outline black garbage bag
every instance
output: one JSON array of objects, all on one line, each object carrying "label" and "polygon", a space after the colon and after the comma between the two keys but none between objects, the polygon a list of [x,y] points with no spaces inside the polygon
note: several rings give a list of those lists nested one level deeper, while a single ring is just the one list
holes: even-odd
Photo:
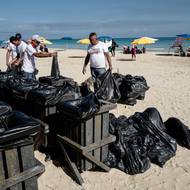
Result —
[{"label": "black garbage bag", "polygon": [[78,97],[78,93],[75,91],[79,91],[79,87],[76,87],[76,84],[71,81],[72,82],[66,82],[66,84],[64,86],[60,87],[56,87],[40,84],[38,88],[30,91],[29,92],[27,97],[28,101],[34,102],[40,105],[46,106],[47,105],[55,105],[60,102],[70,99],[73,99]]},{"label": "black garbage bag", "polygon": [[0,101],[0,116],[1,116],[11,111],[12,111],[11,105],[10,107],[7,103]]},{"label": "black garbage bag", "polygon": [[66,81],[71,81],[74,79],[62,76],[57,77],[49,76],[42,76],[44,77],[39,77],[39,82],[43,84],[47,84],[47,85],[59,87],[64,85]]},{"label": "black garbage bag", "polygon": [[94,93],[96,93],[98,98],[103,100],[113,102],[111,103],[116,103],[120,98],[121,97],[120,94],[118,87],[113,77],[110,69],[108,69],[105,73],[98,77],[96,81],[97,91]]},{"label": "black garbage bag", "polygon": [[109,152],[107,158],[105,162],[109,167],[114,167],[119,169],[131,175],[145,172],[150,166],[150,160],[147,155],[147,149],[149,141],[149,140],[148,136],[144,136],[139,133],[133,126],[125,116],[121,116],[117,119],[112,113],[110,116],[110,133],[116,136],[116,141],[112,144],[109,147]]},{"label": "black garbage bag", "polygon": [[30,90],[35,89],[39,87],[39,82],[36,80],[30,79],[26,79],[22,77],[14,77],[16,78],[12,78],[6,81],[6,87],[9,92],[10,94],[11,92],[12,97],[20,100],[25,100],[27,99],[27,95]]},{"label": "black garbage bag", "polygon": [[55,78],[59,78],[60,74],[60,71],[58,61],[58,57],[57,56],[53,56],[52,63],[51,72],[51,76]]},{"label": "black garbage bag", "polygon": [[76,97],[74,98],[78,98],[80,95],[80,88],[77,82],[76,82],[72,80],[70,81],[66,81],[63,86],[63,88],[65,91],[65,93],[75,93],[75,95]]},{"label": "black garbage bag", "polygon": [[113,73],[113,77],[116,83],[116,84],[120,90],[120,85],[121,85],[125,77],[124,75],[117,73]]},{"label": "black garbage bag", "polygon": [[144,77],[140,76],[136,76],[134,77],[130,75],[126,75],[121,84],[119,87],[120,93],[121,93],[121,97],[120,101],[123,103],[126,103],[128,105],[132,105],[136,104],[136,99],[144,99],[145,95],[145,93],[149,88]]},{"label": "black garbage bag", "polygon": [[149,89],[148,85],[144,77],[142,76],[136,76],[134,77],[137,82],[137,84],[138,82],[140,87],[141,85],[141,90],[142,90],[144,91],[140,93],[138,97],[137,95],[137,99],[142,100],[144,100],[145,96],[145,92]]},{"label": "black garbage bag", "polygon": [[157,109],[155,108],[147,108],[143,113],[137,112],[132,116],[128,118],[124,116],[117,118],[112,114],[110,116],[110,133],[116,136],[116,141],[109,146],[109,153],[106,162],[107,165],[118,168],[125,172],[130,174],[134,174],[141,173],[147,170],[150,166],[150,162],[154,163],[163,168],[164,163],[176,154],[177,145],[175,139],[166,134],[167,130]]},{"label": "black garbage bag", "polygon": [[175,140],[166,133],[166,129],[164,125],[160,115],[157,109],[155,108],[149,108],[144,111],[144,112],[140,113],[138,112],[133,115],[129,119],[134,122],[133,126],[143,135],[149,135],[149,144],[148,157],[150,158],[151,162],[156,164],[162,167],[166,162],[168,160],[175,155],[177,149],[177,145]]},{"label": "black garbage bag", "polygon": [[89,96],[78,98],[80,99],[70,100],[58,104],[57,107],[57,108],[60,113],[63,113],[70,116],[74,119],[79,119],[79,120],[83,119],[87,119],[91,117],[100,110],[100,103],[98,99],[94,93],[92,93],[88,95]]},{"label": "black garbage bag", "polygon": [[190,131],[188,127],[178,119],[173,117],[169,118],[166,122],[164,122],[166,129],[167,134],[168,134],[175,139],[176,139],[177,143],[182,146],[187,148],[190,149]]},{"label": "black garbage bag", "polygon": [[8,72],[4,72],[0,71],[0,88],[2,84],[3,85],[6,81],[6,80],[14,77],[12,74],[13,73]]},{"label": "black garbage bag", "polygon": [[7,124],[7,118],[6,114],[10,112],[11,110],[12,112],[12,109],[7,103],[0,101],[0,134],[4,132],[6,130]]},{"label": "black garbage bag", "polygon": [[7,97],[8,93],[5,87],[6,85],[6,81],[9,79],[15,77],[11,74],[13,73],[7,72],[0,72],[0,99],[3,100],[7,100]]},{"label": "black garbage bag", "polygon": [[91,89],[89,88],[87,83],[85,82],[81,83],[81,86],[79,86],[81,95],[83,97],[87,96],[92,93]]},{"label": "black garbage bag", "polygon": [[6,130],[1,133],[0,134],[0,144],[4,144],[10,141],[12,141],[16,139],[21,139],[19,138],[27,137],[32,134],[36,133],[40,131],[40,124],[30,117],[20,112],[14,111],[6,114],[6,121],[7,125],[6,126]]}]

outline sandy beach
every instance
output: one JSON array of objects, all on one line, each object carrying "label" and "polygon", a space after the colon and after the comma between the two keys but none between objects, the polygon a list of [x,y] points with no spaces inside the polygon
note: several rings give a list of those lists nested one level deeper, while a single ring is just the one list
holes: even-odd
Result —
[{"label": "sandy beach", "polygon": [[[145,77],[150,88],[147,93],[144,101],[138,101],[134,107],[118,104],[117,109],[112,111],[116,116],[123,115],[130,116],[136,112],[140,112],[149,107],[156,107],[159,111],[164,121],[170,117],[174,116],[180,119],[188,126],[190,126],[190,119],[189,115],[190,111],[190,57],[164,56],[154,52],[141,55],[137,55],[137,61],[131,61],[131,55],[125,55],[118,51],[116,53],[116,57],[112,58],[113,68],[113,73],[118,71],[122,74],[141,75]],[[39,190],[78,190],[82,189],[89,190],[127,190],[190,190],[190,151],[179,146],[176,155],[176,156],[169,160],[162,169],[161,168],[151,163],[151,168],[143,174],[131,176],[116,169],[111,169],[110,173],[98,172],[85,172],[81,174],[85,182],[83,187],[76,184],[61,168],[57,168],[51,161],[44,162],[45,155],[36,151],[35,155],[45,166],[46,171],[40,177],[38,181],[39,185]],[[66,50],[64,51],[58,51],[58,55],[60,70],[62,75],[73,78],[80,83],[90,76],[89,67],[87,70],[87,74],[84,76],[81,71],[86,53],[84,50]],[[52,58],[42,58],[37,60],[37,68],[40,70],[38,76],[50,75]],[[0,52],[0,58],[1,62],[0,69],[5,71],[5,55],[6,51],[1,49]]]}]

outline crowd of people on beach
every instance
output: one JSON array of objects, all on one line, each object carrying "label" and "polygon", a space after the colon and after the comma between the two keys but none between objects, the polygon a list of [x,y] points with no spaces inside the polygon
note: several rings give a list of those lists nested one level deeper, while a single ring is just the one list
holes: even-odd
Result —
[{"label": "crowd of people on beach", "polygon": [[9,44],[7,48],[6,59],[7,70],[8,72],[12,72],[16,75],[23,75],[24,78],[31,79],[35,79],[37,72],[38,72],[35,65],[36,65],[36,57],[40,58],[56,56],[57,52],[50,53],[47,48],[42,39],[39,35],[34,35],[27,41],[22,40],[22,37],[20,33],[18,33],[14,36],[11,36],[9,40]]},{"label": "crowd of people on beach", "polygon": [[[50,53],[48,49],[44,43],[42,37],[38,35],[34,35],[27,41],[22,40],[22,37],[20,33],[18,33],[14,36],[11,36],[9,40],[9,44],[7,48],[6,59],[7,71],[12,72],[16,75],[21,75],[27,79],[35,79],[38,72],[36,68],[36,57],[40,58],[47,57],[57,56],[57,52]],[[112,70],[111,58],[109,52],[115,58],[115,51],[118,45],[114,39],[112,39],[112,43],[110,48],[107,47],[106,44],[98,40],[97,34],[94,32],[89,34],[90,45],[88,46],[87,53],[82,71],[84,75],[86,72],[86,67],[90,61],[90,68],[92,77],[95,82],[98,76],[106,72],[107,64],[110,70]],[[146,51],[145,47],[142,48],[142,50],[138,49],[134,44],[130,50],[130,47],[124,48],[123,53],[130,54],[132,55],[132,59],[135,60],[136,58],[136,54],[141,53],[145,53]]]},{"label": "crowd of people on beach", "polygon": [[[50,53],[47,48],[43,42],[42,38],[38,35],[34,35],[27,41],[22,40],[22,37],[20,33],[18,33],[14,36],[11,36],[9,40],[9,44],[7,48],[6,59],[7,71],[12,72],[16,75],[21,75],[27,79],[35,79],[38,72],[36,68],[36,57],[39,58],[57,56],[57,52]],[[90,44],[87,50],[87,55],[85,59],[83,68],[82,73],[85,74],[86,72],[86,67],[90,61],[90,68],[92,77],[95,83],[97,77],[102,74],[106,72],[107,64],[108,62],[109,69],[112,70],[111,57],[110,58],[108,47],[102,42],[97,39],[97,34],[93,32],[89,36]],[[115,56],[115,48],[118,46],[115,41],[113,41],[111,51],[113,56]]]},{"label": "crowd of people on beach", "polygon": [[132,59],[135,60],[136,58],[136,54],[143,54],[141,53],[145,54],[146,53],[146,49],[143,45],[142,49],[139,49],[136,45],[132,45],[132,48],[129,47],[131,46],[123,46],[123,54],[131,54],[132,55]]}]

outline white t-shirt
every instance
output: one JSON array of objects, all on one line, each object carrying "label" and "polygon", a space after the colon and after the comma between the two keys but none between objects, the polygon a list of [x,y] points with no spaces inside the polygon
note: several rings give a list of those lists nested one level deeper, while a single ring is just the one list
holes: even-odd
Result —
[{"label": "white t-shirt", "polygon": [[37,52],[37,49],[35,48],[30,44],[28,45],[27,45],[24,55],[23,63],[22,68],[22,69],[24,72],[33,73],[35,70],[35,61],[36,59],[34,55],[33,54]]},{"label": "white t-shirt", "polygon": [[104,43],[99,41],[98,44],[94,45],[89,44],[87,52],[90,54],[90,67],[93,68],[105,68],[106,66],[106,59],[104,53],[109,51],[108,50],[107,46]]},{"label": "white t-shirt", "polygon": [[16,58],[18,53],[19,53],[21,57],[24,53],[26,49],[27,45],[24,41],[20,41],[22,42],[18,45],[20,46],[15,46],[14,44],[10,43],[9,42],[8,49],[9,50],[10,50],[12,54],[12,59]]}]

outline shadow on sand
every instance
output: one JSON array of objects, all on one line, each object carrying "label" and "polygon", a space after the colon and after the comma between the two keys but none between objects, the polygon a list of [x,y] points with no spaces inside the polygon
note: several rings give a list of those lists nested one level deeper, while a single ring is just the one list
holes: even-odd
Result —
[{"label": "shadow on sand", "polygon": [[156,56],[173,56],[173,54],[169,53],[163,53],[159,54],[156,54]]},{"label": "shadow on sand", "polygon": [[85,56],[68,56],[68,58],[85,58]]},{"label": "shadow on sand", "polygon": [[117,59],[117,61],[134,61],[136,60],[130,59]]}]

